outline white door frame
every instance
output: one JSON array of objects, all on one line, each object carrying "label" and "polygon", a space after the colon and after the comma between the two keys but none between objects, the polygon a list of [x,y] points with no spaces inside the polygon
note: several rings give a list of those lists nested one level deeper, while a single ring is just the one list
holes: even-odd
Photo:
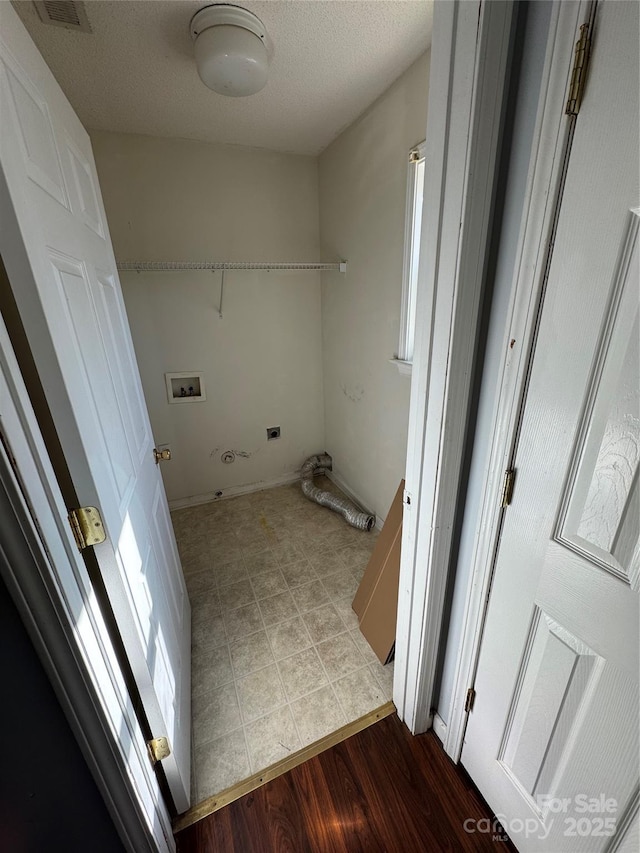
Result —
[{"label": "white door frame", "polygon": [[83,560],[78,551],[66,518],[67,512],[4,323],[0,317],[0,500],[9,510],[3,517],[3,541],[0,550],[0,572],[20,613],[126,849],[136,853],[175,851],[171,821],[146,750],[145,738],[139,724]]},{"label": "white door frame", "polygon": [[412,377],[397,628],[394,700],[399,715],[413,733],[424,732],[431,724],[431,703],[441,635],[441,626],[472,383],[475,350],[491,218],[512,32],[513,2],[457,0],[447,3],[436,3],[433,29],[426,154],[430,166],[425,185],[416,322],[416,337]]},{"label": "white door frame", "polygon": [[[472,377],[471,369],[492,187],[489,181],[479,185],[473,167],[484,159],[495,167],[496,142],[489,134],[499,112],[506,61],[496,45],[508,46],[508,25],[485,14],[507,4],[484,2],[474,51],[470,49],[474,23],[458,13],[483,4],[463,3],[456,16],[457,3],[437,4],[435,13],[427,147],[431,165],[425,192],[417,327],[410,410],[394,695],[399,715],[415,734],[432,725],[434,678],[442,636],[441,627],[469,399]],[[513,457],[545,278],[549,241],[561,192],[573,124],[564,113],[573,47],[581,24],[591,18],[596,5],[590,0],[577,0],[553,5],[519,241],[496,400],[492,418],[492,439],[481,498],[459,648],[456,652],[454,688],[443,735],[443,746],[452,759],[459,762],[468,713],[465,709],[467,690],[473,685],[494,560],[501,530],[503,476]],[[435,221],[426,214],[428,209],[440,211]],[[475,209],[469,205],[469,196],[475,195]]]},{"label": "white door frame", "polygon": [[497,554],[504,511],[500,505],[504,471],[513,465],[521,413],[523,408],[550,256],[550,245],[556,221],[575,121],[564,114],[572,67],[572,49],[577,40],[580,26],[591,18],[596,6],[587,0],[579,2],[554,4],[552,12],[526,191],[513,283],[503,348],[505,356],[498,379],[498,392],[493,415],[492,440],[481,499],[481,508],[475,532],[470,576],[466,595],[461,643],[457,651],[453,694],[447,713],[447,729],[443,745],[450,757],[457,762],[461,754],[468,713],[465,709],[467,691],[474,682],[494,563]]}]

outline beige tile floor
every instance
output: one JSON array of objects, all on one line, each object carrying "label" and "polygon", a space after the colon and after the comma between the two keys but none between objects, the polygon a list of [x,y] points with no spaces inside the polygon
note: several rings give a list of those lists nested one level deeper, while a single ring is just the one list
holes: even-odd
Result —
[{"label": "beige tile floor", "polygon": [[[172,516],[192,607],[192,800],[195,804],[238,782],[384,704],[392,695],[393,664],[382,667],[361,633],[351,603],[377,536],[350,528],[339,515],[308,501],[302,494],[298,483],[173,512]],[[316,478],[317,486],[339,493],[329,479]]]}]

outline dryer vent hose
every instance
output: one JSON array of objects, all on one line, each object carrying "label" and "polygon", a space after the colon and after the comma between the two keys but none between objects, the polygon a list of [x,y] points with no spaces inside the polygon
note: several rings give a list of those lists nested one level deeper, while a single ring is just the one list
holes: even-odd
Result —
[{"label": "dryer vent hose", "polygon": [[375,515],[363,512],[352,503],[327,491],[317,488],[312,481],[315,472],[332,469],[332,457],[327,454],[320,454],[309,457],[301,467],[301,484],[303,494],[309,499],[342,515],[349,524],[357,529],[369,531],[375,526]]}]

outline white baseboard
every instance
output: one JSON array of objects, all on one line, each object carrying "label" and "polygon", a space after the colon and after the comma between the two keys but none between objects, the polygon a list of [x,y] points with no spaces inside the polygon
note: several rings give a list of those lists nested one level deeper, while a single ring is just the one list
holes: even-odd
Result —
[{"label": "white baseboard", "polygon": [[[171,511],[195,506],[211,502],[223,500],[295,482],[300,479],[300,471],[294,471],[277,477],[259,481],[255,483],[231,487],[202,494],[171,500],[168,503]],[[360,498],[339,475],[332,471],[326,470],[325,475],[343,491],[346,496],[366,512],[371,512]],[[375,526],[378,530],[382,529],[385,519],[377,515]]]},{"label": "white baseboard", "polygon": [[433,724],[432,724],[434,732],[443,745],[446,738],[447,729],[447,725],[436,712],[433,717]]},{"label": "white baseboard", "polygon": [[375,515],[376,520],[375,527],[379,530],[381,530],[384,523],[385,519],[380,517],[367,508],[361,499],[347,483],[343,480],[341,476],[334,471],[330,470],[326,470],[325,475],[336,485],[343,491],[346,496],[366,512]]},{"label": "white baseboard", "polygon": [[295,482],[300,479],[300,471],[295,471],[272,478],[245,485],[235,486],[219,490],[169,501],[170,511],[195,506],[202,504],[231,498],[250,493],[262,491],[271,488]]}]

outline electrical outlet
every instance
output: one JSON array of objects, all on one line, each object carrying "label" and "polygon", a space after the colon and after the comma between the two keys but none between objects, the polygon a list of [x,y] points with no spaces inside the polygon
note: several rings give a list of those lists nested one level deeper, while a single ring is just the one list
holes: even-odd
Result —
[{"label": "electrical outlet", "polygon": [[280,438],[281,430],[280,425],[275,427],[271,427],[266,429],[267,435],[267,440],[271,440]]}]

